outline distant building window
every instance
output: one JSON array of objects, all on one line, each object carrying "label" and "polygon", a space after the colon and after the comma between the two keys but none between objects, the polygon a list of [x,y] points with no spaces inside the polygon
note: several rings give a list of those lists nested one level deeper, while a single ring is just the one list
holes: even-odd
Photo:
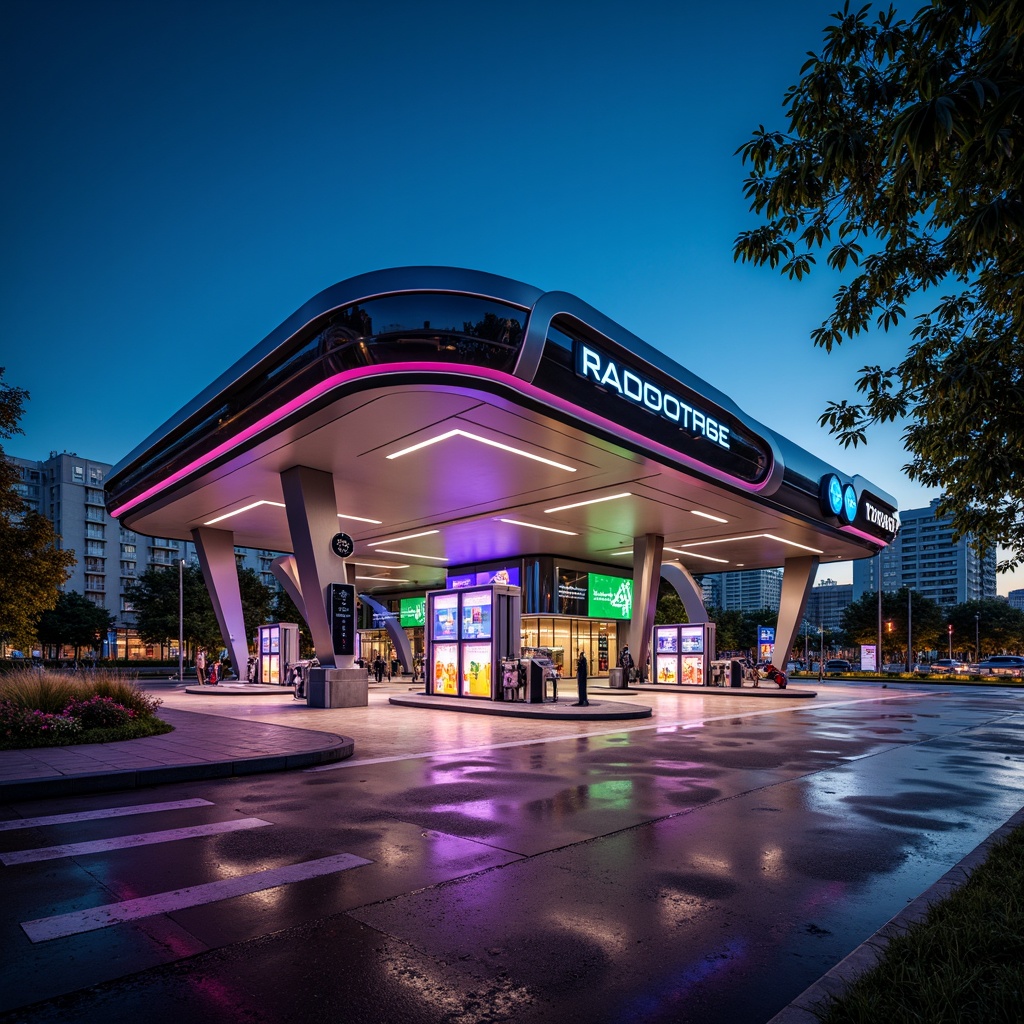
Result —
[{"label": "distant building window", "polygon": [[72,469],[72,477],[74,482],[84,482],[84,468],[80,466],[74,466]]}]

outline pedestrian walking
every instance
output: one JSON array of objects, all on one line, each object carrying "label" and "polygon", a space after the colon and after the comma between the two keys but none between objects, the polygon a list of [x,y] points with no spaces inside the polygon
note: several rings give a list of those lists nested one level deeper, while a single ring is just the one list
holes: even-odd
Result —
[{"label": "pedestrian walking", "polygon": [[578,702],[572,706],[589,706],[587,695],[588,664],[583,650],[581,649],[578,656],[576,669],[578,693]]},{"label": "pedestrian walking", "polygon": [[198,648],[195,657],[195,666],[199,685],[205,684],[206,680],[206,657],[204,648]]}]

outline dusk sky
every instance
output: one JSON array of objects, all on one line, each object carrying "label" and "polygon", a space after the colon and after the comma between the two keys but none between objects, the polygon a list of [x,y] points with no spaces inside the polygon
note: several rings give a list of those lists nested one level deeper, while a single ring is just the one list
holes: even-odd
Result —
[{"label": "dusk sky", "polygon": [[[813,348],[807,335],[827,314],[838,279],[819,271],[800,284],[732,260],[734,236],[756,223],[742,195],[743,167],[735,152],[759,123],[785,128],[781,99],[839,2],[735,0],[732,4],[571,2],[328,2],[324,0],[148,3],[108,0],[23,0],[7,6],[1,75],[6,156],[0,167],[6,258],[0,319],[5,382],[30,390],[22,435],[4,443],[8,453],[35,459],[63,449],[114,464],[317,291],[347,277],[384,267],[428,264],[470,267],[575,294],[733,397],[744,410],[847,472],[860,472],[912,508],[937,495],[908,481],[898,426],[877,432],[866,448],[844,450],[816,424],[827,399],[848,396],[860,365],[898,360],[907,343],[906,327],[826,354]],[[832,565],[827,573],[848,582],[849,572]],[[1000,593],[1022,583],[1000,576]]]}]

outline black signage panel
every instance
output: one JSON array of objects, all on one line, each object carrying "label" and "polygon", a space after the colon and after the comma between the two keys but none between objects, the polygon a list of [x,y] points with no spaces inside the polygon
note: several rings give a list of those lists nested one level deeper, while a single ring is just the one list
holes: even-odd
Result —
[{"label": "black signage panel", "polygon": [[589,581],[587,572],[568,569],[559,569],[557,573],[557,598],[556,613],[578,616],[588,616]]},{"label": "black signage panel", "polygon": [[355,651],[355,586],[335,583],[331,585],[331,618],[333,647],[335,655],[353,655]]},{"label": "black signage panel", "polygon": [[347,558],[353,553],[354,547],[353,539],[347,534],[343,532],[340,532],[332,538],[332,549],[337,556],[343,558]]}]

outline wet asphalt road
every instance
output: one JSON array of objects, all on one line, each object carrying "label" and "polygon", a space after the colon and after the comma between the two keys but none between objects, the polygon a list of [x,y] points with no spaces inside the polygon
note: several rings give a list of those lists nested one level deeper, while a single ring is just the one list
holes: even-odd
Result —
[{"label": "wet asphalt road", "polygon": [[[0,808],[0,819],[202,797],[210,806],[0,832],[0,852],[256,817],[272,824],[248,830],[2,867],[0,1020],[31,1022],[307,1022],[465,1024],[472,1022],[764,1022],[937,879],[1024,804],[1024,710],[1020,694],[953,687],[924,693],[849,686],[797,707],[744,707],[733,715],[719,702],[708,715],[673,725],[662,704],[655,721],[615,731],[602,722],[574,737],[377,763],[348,762],[329,770],[167,786],[142,791],[31,802]],[[31,944],[19,923],[341,853],[372,862],[349,870],[79,934]]]}]

